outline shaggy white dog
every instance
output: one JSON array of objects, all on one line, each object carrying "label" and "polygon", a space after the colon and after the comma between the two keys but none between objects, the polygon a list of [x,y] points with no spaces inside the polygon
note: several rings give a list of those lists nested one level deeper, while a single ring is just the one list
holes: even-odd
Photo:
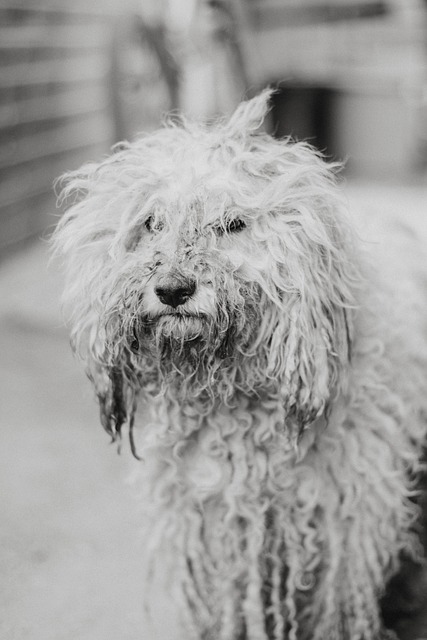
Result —
[{"label": "shaggy white dog", "polygon": [[67,176],[64,197],[75,196],[74,202],[59,224],[55,238],[57,250],[65,255],[68,275],[65,300],[71,322],[73,347],[84,359],[100,403],[102,425],[115,440],[127,422],[132,449],[141,460],[150,557],[165,563],[190,638],[208,640],[284,640],[369,640],[388,636],[381,618],[379,602],[390,579],[407,557],[416,561],[421,552],[417,529],[419,510],[416,499],[427,416],[425,299],[421,304],[422,276],[396,268],[388,285],[365,257],[346,217],[331,167],[306,144],[276,140],[257,131],[267,111],[268,91],[241,105],[229,120],[212,126],[183,122],[119,147],[114,154],[98,164],[89,164]]}]

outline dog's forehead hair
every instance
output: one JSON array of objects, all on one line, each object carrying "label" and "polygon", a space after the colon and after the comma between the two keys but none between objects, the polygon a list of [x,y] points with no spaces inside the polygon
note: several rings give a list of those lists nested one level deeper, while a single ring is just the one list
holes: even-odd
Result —
[{"label": "dog's forehead hair", "polygon": [[170,183],[158,192],[158,198],[153,210],[155,217],[176,233],[188,233],[201,230],[202,228],[215,222],[227,215],[231,208],[235,207],[232,197],[224,188],[207,180],[201,180],[196,183],[186,192],[182,187]]}]

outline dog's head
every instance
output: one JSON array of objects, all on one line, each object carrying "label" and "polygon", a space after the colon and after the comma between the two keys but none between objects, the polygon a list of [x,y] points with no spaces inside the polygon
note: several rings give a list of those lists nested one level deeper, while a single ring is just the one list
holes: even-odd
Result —
[{"label": "dog's head", "polygon": [[267,110],[268,91],[254,99],[241,105],[229,120],[209,127],[192,123],[170,124],[156,133],[121,146],[108,159],[67,175],[63,196],[76,199],[59,224],[55,236],[56,248],[66,256],[68,271],[66,302],[71,320],[74,346],[83,354],[100,399],[104,426],[114,434],[132,411],[137,393],[156,393],[162,385],[200,401],[232,403],[237,394],[270,396],[280,401],[285,416],[303,428],[325,410],[350,357],[350,309],[355,276],[351,245],[332,170],[307,144],[276,140],[258,131]]}]

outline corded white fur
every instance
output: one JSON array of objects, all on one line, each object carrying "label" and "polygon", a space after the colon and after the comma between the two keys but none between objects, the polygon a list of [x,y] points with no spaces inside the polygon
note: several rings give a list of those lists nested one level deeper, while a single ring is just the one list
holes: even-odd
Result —
[{"label": "corded white fur", "polygon": [[[134,449],[139,457],[148,535],[148,554],[167,563],[190,638],[209,640],[267,639],[372,640],[382,634],[378,603],[389,577],[397,570],[401,553],[416,556],[419,551],[414,526],[418,510],[412,496],[425,434],[427,348],[415,273],[387,284],[369,264],[347,218],[331,167],[306,144],[278,141],[257,131],[266,113],[269,93],[241,105],[230,120],[210,126],[183,121],[125,145],[101,162],[66,175],[63,197],[76,199],[58,225],[55,237],[56,250],[65,256],[67,275],[65,303],[71,325],[73,346],[84,359],[100,401],[102,424],[115,439],[128,421]],[[155,287],[171,274],[185,282],[195,282],[195,293],[174,309],[160,300]],[[398,298],[401,284],[406,298]]]}]

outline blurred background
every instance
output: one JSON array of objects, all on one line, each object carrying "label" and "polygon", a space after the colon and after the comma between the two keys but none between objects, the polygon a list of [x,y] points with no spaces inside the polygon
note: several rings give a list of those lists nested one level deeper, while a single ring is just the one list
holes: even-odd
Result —
[{"label": "blurred background", "polygon": [[60,311],[61,276],[57,265],[48,266],[47,240],[58,216],[52,184],[59,174],[105,154],[116,141],[159,127],[165,112],[180,110],[194,117],[209,118],[230,112],[243,97],[250,97],[267,85],[277,87],[268,127],[273,135],[307,139],[332,159],[345,160],[346,193],[352,208],[370,213],[396,211],[427,238],[427,2],[413,0],[27,0],[0,0],[0,509],[3,517],[0,532],[0,637],[9,640],[98,640],[167,640],[178,638],[173,613],[164,601],[157,602],[165,627],[157,630],[143,616],[140,605],[143,555],[138,543],[137,509],[125,480],[132,464],[127,453],[119,458],[98,426],[97,408],[80,367],[71,357]]}]

